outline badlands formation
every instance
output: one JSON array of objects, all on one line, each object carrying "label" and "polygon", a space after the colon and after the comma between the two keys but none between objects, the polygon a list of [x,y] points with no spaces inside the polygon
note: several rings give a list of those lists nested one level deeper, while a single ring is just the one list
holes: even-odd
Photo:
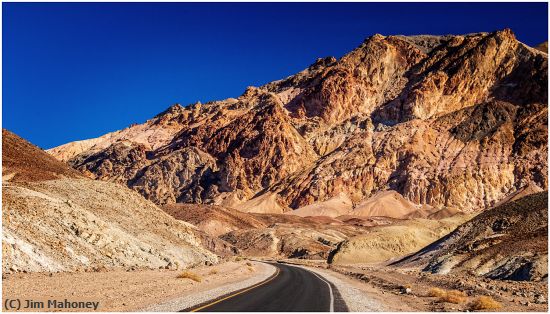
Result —
[{"label": "badlands formation", "polygon": [[[226,261],[235,255],[316,263],[369,283],[376,289],[402,289],[385,281],[411,279],[424,282],[433,274],[441,275],[429,283],[458,276],[477,288],[483,280],[506,279],[528,282],[520,289],[537,290],[547,278],[547,245],[548,135],[547,44],[533,49],[518,41],[510,29],[490,33],[438,36],[371,36],[345,56],[321,58],[300,73],[259,87],[249,87],[240,97],[187,106],[175,105],[147,121],[97,138],[68,143],[45,152],[7,131],[3,131],[3,270],[9,272],[71,271],[92,268],[184,268]],[[511,296],[509,306],[522,306]],[[439,310],[421,305],[417,310]]]}]

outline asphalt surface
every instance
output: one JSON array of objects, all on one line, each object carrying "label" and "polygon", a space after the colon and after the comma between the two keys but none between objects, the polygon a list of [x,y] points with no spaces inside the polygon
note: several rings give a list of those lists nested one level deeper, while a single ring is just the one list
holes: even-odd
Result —
[{"label": "asphalt surface", "polygon": [[189,310],[204,312],[317,312],[344,311],[348,310],[336,287],[318,275],[303,268],[277,263],[269,263],[278,268],[278,272],[272,277],[252,288],[244,289],[212,301]]}]

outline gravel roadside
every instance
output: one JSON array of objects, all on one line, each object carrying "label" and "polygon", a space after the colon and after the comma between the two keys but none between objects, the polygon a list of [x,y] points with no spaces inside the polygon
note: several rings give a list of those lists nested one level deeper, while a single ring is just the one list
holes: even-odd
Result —
[{"label": "gravel roadside", "polygon": [[243,281],[228,284],[206,291],[198,292],[179,298],[174,299],[142,309],[139,311],[150,312],[171,312],[180,311],[206,302],[220,297],[235,291],[249,287],[265,280],[271,276],[276,272],[276,268],[273,266],[268,264],[257,262],[251,262],[255,267],[257,274],[250,278]]},{"label": "gravel roadside", "polygon": [[[2,287],[3,300],[10,299],[31,300],[47,302],[49,300],[90,301],[99,302],[97,311],[114,312],[134,312],[188,296],[195,295],[202,295],[206,292],[222,287],[229,289],[221,294],[226,293],[238,287],[231,288],[233,284],[251,285],[255,282],[269,276],[273,271],[266,265],[247,260],[240,261],[230,261],[210,266],[198,266],[187,270],[145,269],[130,271],[123,269],[112,269],[107,271],[89,272],[31,273],[3,274]],[[195,274],[200,280],[179,277],[184,272]],[[215,291],[211,291],[206,298],[215,297]],[[46,308],[41,309],[28,309],[32,311],[50,311]],[[183,304],[181,309],[175,306],[174,310],[183,310],[187,304]],[[163,310],[160,306],[157,310]]]},{"label": "gravel roadside", "polygon": [[300,267],[320,275],[324,278],[332,283],[338,290],[340,295],[351,312],[378,312],[389,311],[383,304],[371,297],[368,293],[341,279],[340,279],[338,275],[331,271],[314,267],[308,267],[294,264],[293,266]]}]

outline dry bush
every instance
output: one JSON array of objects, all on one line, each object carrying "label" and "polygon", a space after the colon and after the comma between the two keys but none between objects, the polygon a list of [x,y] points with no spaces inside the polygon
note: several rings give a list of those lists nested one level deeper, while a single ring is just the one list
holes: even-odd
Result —
[{"label": "dry bush", "polygon": [[467,296],[464,292],[456,290],[450,290],[452,291],[447,291],[445,295],[441,297],[440,296],[440,301],[457,304],[463,303],[467,300]]},{"label": "dry bush", "polygon": [[473,310],[483,310],[498,309],[502,308],[502,305],[491,297],[487,296],[481,296],[477,298],[470,304],[470,309]]},{"label": "dry bush", "polygon": [[200,275],[187,271],[185,271],[181,273],[176,277],[179,278],[186,279],[190,279],[197,282],[201,282],[202,281],[202,277]]},{"label": "dry bush", "polygon": [[249,262],[246,262],[247,267],[248,266],[252,266],[253,265]]},{"label": "dry bush", "polygon": [[435,288],[431,288],[428,292],[428,296],[432,297],[436,297],[440,298],[446,295],[446,291],[442,289],[433,287]]},{"label": "dry bush", "polygon": [[247,267],[250,272],[253,272],[254,270],[254,268],[250,266]]},{"label": "dry bush", "polygon": [[236,260],[237,262],[243,260],[243,258],[239,256],[236,256],[235,258],[235,262]]},{"label": "dry bush", "polygon": [[214,275],[219,273],[219,271],[215,269],[214,269],[210,271],[209,274],[210,275]]}]

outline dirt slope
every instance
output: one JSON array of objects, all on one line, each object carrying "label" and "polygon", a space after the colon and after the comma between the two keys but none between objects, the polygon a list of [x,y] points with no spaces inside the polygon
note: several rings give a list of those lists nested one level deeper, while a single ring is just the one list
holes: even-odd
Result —
[{"label": "dirt slope", "polygon": [[395,265],[405,267],[421,267],[425,270],[435,273],[471,273],[493,279],[526,280],[540,280],[547,278],[548,248],[548,195],[546,191],[518,199],[504,204],[480,214],[471,220],[459,226],[455,231],[422,249],[417,253],[400,261]]},{"label": "dirt slope", "polygon": [[404,218],[421,209],[421,206],[412,203],[404,198],[398,193],[394,191],[384,191],[376,194],[372,197],[358,204],[350,214],[357,216],[365,216],[367,217],[378,216],[394,218]]},{"label": "dirt slope", "polygon": [[353,203],[346,194],[343,193],[325,201],[315,203],[302,207],[288,213],[291,214],[296,215],[304,217],[311,216],[319,216],[336,217],[349,214],[353,207]]},{"label": "dirt slope", "polygon": [[5,174],[18,173],[11,179],[4,178],[2,188],[2,223],[3,271],[69,271],[81,269],[123,267],[171,268],[184,267],[204,262],[215,263],[218,257],[201,246],[200,239],[193,234],[196,227],[174,219],[137,193],[117,184],[92,180],[78,176],[66,165],[52,158],[46,153],[10,132],[3,131],[3,156],[9,157],[4,159],[3,170]]},{"label": "dirt slope", "polygon": [[162,206],[163,210],[175,218],[181,220],[191,223],[210,235],[217,237],[221,235],[234,230],[266,227],[266,224],[252,215],[240,212],[236,210],[213,205],[191,204],[173,204]]},{"label": "dirt slope", "polygon": [[8,180],[11,182],[27,182],[48,180],[62,178],[83,178],[82,174],[63,163],[61,163],[55,158],[45,153],[41,149],[30,143],[22,139],[8,130],[2,129],[2,152],[3,180]]}]

